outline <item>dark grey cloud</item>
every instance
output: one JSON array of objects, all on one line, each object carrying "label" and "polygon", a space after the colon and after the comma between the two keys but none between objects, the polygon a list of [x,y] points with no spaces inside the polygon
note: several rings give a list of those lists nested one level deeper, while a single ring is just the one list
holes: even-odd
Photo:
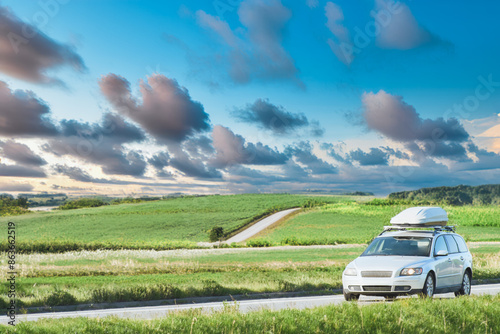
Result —
[{"label": "dark grey cloud", "polygon": [[386,151],[389,155],[396,157],[394,158],[403,159],[410,159],[409,155],[406,153],[400,150],[391,148],[391,147],[386,146],[381,148]]},{"label": "dark grey cloud", "polygon": [[301,142],[290,147],[289,145],[286,149],[284,153],[291,158],[294,157],[299,163],[304,165],[310,170],[312,174],[334,174],[338,173],[338,168],[319,158],[313,153],[313,149],[312,145],[308,142]]},{"label": "dark grey cloud", "polygon": [[170,155],[166,152],[159,152],[148,159],[148,163],[155,168],[156,172],[156,175],[160,177],[171,177],[172,175],[168,172],[164,170],[164,166],[165,167],[169,166],[170,162]]},{"label": "dark grey cloud", "polygon": [[57,42],[43,33],[31,24],[23,22],[11,12],[8,8],[0,6],[0,71],[12,77],[30,82],[48,84],[63,84],[60,80],[45,73],[49,70],[54,69],[64,66],[68,66],[81,73],[87,69],[82,59],[71,46]]},{"label": "dark grey cloud", "polygon": [[248,104],[242,108],[238,108],[232,111],[232,115],[239,121],[257,125],[259,128],[271,131],[274,135],[280,135],[289,134],[300,128],[304,128],[311,125],[311,134],[317,136],[323,135],[324,131],[319,125],[317,121],[310,122],[306,116],[302,113],[292,113],[286,110],[284,107],[271,104],[268,99],[257,99],[254,103]]},{"label": "dark grey cloud", "polygon": [[33,190],[34,188],[32,184],[26,183],[11,182],[9,181],[4,182],[0,181],[0,192],[29,192]]},{"label": "dark grey cloud", "polygon": [[206,165],[203,160],[199,159],[192,159],[186,154],[178,154],[170,160],[170,165],[178,170],[186,176],[190,177],[206,179],[220,179],[223,175],[216,169]]},{"label": "dark grey cloud", "polygon": [[238,12],[239,21],[245,27],[244,32],[232,30],[228,23],[201,10],[196,12],[196,17],[199,25],[214,32],[228,51],[224,54],[227,65],[228,74],[235,83],[247,83],[255,79],[266,80],[286,79],[291,80],[303,88],[303,84],[298,77],[299,73],[292,58],[284,48],[282,44],[286,30],[286,26],[292,15],[291,11],[282,4],[280,0],[271,0],[267,1],[257,0],[243,0],[240,5]]},{"label": "dark grey cloud", "polygon": [[231,130],[222,126],[218,125],[214,127],[212,135],[213,139],[213,145],[216,151],[215,157],[211,159],[210,164],[218,168],[223,168],[228,166],[244,164],[251,165],[272,165],[285,163],[288,158],[285,154],[280,153],[266,145],[260,143],[254,144],[246,141],[242,136],[234,134]]},{"label": "dark grey cloud", "polygon": [[350,152],[350,158],[355,161],[360,162],[358,163],[362,166],[384,165],[388,165],[389,153],[385,152],[378,148],[370,148],[370,152],[365,152],[360,149],[355,150]]},{"label": "dark grey cloud", "polygon": [[[79,167],[57,164],[53,166],[52,165],[54,173],[66,176],[73,180],[83,182],[89,183],[106,184],[125,185],[138,184],[140,185],[145,183],[140,182],[126,181],[113,179],[97,178],[92,176],[91,174]],[[78,187],[74,189],[79,189]]]},{"label": "dark grey cloud", "polygon": [[33,152],[27,145],[10,140],[4,142],[0,141],[0,152],[4,157],[23,165],[40,166],[45,165],[47,162],[42,158],[38,155]]},{"label": "dark grey cloud", "polygon": [[170,157],[170,155],[166,152],[159,152],[159,153],[148,159],[148,162],[155,168],[160,170],[169,165]]},{"label": "dark grey cloud", "polygon": [[125,121],[121,116],[110,113],[103,114],[102,122],[93,124],[81,122],[74,120],[63,120],[61,123],[61,135],[51,140],[44,147],[45,151],[61,156],[68,155],[101,166],[102,170],[105,174],[112,174],[141,176],[144,174],[147,164],[142,155],[138,152],[132,150],[126,151],[122,144],[124,144],[144,141],[145,136],[142,130],[135,126]]},{"label": "dark grey cloud", "polygon": [[50,111],[49,107],[31,91],[18,90],[12,91],[5,82],[0,81],[0,135],[7,136],[29,137],[52,136],[56,135],[58,131],[56,127],[49,117]]},{"label": "dark grey cloud", "polygon": [[184,141],[182,144],[183,149],[193,157],[204,157],[212,155],[215,151],[215,150],[212,144],[212,139],[207,136],[202,135],[197,137],[191,137]]},{"label": "dark grey cloud", "polygon": [[209,117],[201,103],[192,100],[187,89],[181,86],[174,80],[159,74],[152,75],[146,81],[140,80],[141,99],[140,103],[131,93],[130,83],[123,77],[113,74],[108,74],[101,79],[99,83],[101,91],[110,103],[116,108],[119,113],[128,117],[138,123],[149,133],[160,141],[179,142],[193,135],[210,129]]},{"label": "dark grey cloud", "polygon": [[46,177],[45,171],[39,167],[34,166],[14,165],[7,165],[0,162],[0,176],[17,177],[28,177],[41,178]]}]

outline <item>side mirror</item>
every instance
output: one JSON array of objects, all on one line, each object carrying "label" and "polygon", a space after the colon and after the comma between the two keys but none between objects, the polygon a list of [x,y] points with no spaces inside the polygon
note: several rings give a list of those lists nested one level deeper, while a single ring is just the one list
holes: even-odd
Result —
[{"label": "side mirror", "polygon": [[434,255],[437,256],[447,256],[448,254],[449,253],[445,250],[440,250]]}]

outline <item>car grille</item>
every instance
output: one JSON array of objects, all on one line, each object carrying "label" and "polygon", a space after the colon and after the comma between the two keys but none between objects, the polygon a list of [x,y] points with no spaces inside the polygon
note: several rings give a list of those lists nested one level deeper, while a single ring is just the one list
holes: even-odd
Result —
[{"label": "car grille", "polygon": [[364,277],[392,277],[392,271],[361,271],[361,276]]},{"label": "car grille", "polygon": [[391,290],[391,286],[363,286],[363,290],[369,292],[390,292]]}]

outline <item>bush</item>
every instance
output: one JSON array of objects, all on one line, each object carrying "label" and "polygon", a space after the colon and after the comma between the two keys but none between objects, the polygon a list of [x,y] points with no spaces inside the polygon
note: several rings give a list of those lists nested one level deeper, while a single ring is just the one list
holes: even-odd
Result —
[{"label": "bush", "polygon": [[224,235],[224,231],[223,227],[218,226],[214,226],[209,232],[209,238],[211,242],[215,242],[220,240]]},{"label": "bush", "polygon": [[326,204],[324,201],[321,201],[317,199],[308,199],[307,202],[306,200],[302,206],[304,208],[311,208],[319,206],[322,206]]},{"label": "bush", "polygon": [[46,298],[44,304],[47,306],[49,306],[72,305],[77,303],[77,301],[75,297],[71,294],[65,291],[57,290],[56,290]]},{"label": "bush", "polygon": [[103,199],[97,198],[79,198],[81,199],[72,200],[65,203],[64,205],[60,206],[60,209],[65,210],[82,208],[89,207],[98,207],[106,205],[110,205],[102,200]]},{"label": "bush", "polygon": [[250,240],[246,242],[246,246],[251,247],[268,247],[272,246],[272,243],[270,241],[263,239],[257,239],[253,240]]}]

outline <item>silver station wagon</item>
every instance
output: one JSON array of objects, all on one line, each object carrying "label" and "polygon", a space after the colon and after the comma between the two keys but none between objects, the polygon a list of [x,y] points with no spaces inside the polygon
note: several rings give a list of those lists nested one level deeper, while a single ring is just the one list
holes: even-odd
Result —
[{"label": "silver station wagon", "polygon": [[343,292],[346,300],[357,300],[362,295],[383,296],[387,298],[394,298],[399,295],[420,294],[425,297],[431,297],[436,293],[453,292],[457,295],[469,295],[471,291],[472,269],[472,257],[463,238],[455,232],[453,226],[445,226],[448,219],[445,211],[440,208],[417,207],[405,210],[391,220],[392,226],[387,226],[381,234],[373,240],[364,252],[356,259],[347,265],[343,273]]}]

